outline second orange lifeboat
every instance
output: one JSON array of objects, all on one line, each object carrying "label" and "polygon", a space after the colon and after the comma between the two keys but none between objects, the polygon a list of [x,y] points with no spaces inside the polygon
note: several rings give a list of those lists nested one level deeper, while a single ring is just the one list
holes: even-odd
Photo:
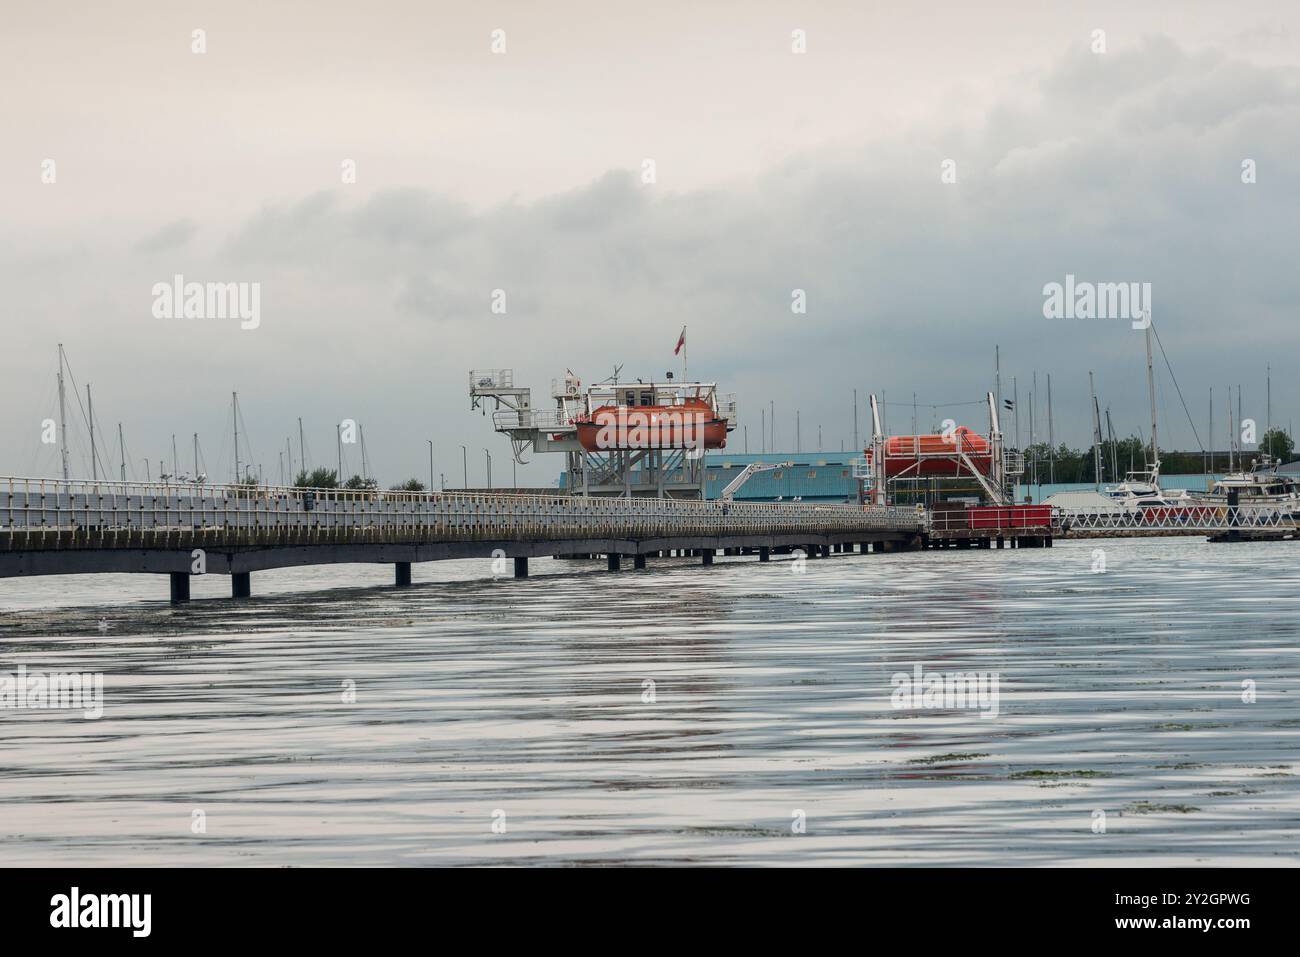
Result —
[{"label": "second orange lifeboat", "polygon": [[[964,426],[956,429],[949,435],[894,436],[884,440],[885,474],[888,478],[952,477],[969,473],[970,469],[958,454],[959,449],[982,474],[990,474],[992,470],[992,456],[988,439]],[[866,456],[869,464],[873,457],[873,449],[866,449]]]}]

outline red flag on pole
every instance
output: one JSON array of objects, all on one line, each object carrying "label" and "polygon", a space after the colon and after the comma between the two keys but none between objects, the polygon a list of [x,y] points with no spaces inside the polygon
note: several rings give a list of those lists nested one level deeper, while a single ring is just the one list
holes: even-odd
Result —
[{"label": "red flag on pole", "polygon": [[685,332],[686,328],[684,325],[674,351],[674,355],[679,354],[685,344]]}]

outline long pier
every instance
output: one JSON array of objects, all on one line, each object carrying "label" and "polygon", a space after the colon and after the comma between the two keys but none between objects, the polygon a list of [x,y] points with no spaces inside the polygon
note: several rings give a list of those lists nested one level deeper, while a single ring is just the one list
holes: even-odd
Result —
[{"label": "long pier", "polygon": [[167,573],[173,602],[188,601],[193,574],[231,575],[233,597],[249,597],[253,571],[304,565],[338,563],[394,564],[396,585],[410,585],[412,563],[463,558],[512,559],[516,578],[527,576],[529,557],[607,556],[609,570],[618,570],[625,556],[640,570],[648,558],[670,552],[689,553],[709,565],[718,551],[753,550],[763,562],[775,551],[800,547],[813,556],[856,546],[884,551],[923,547],[926,513],[908,507],[754,503],[470,492],[417,492],[241,486],[64,481],[32,478],[0,478],[0,577],[88,573]]}]

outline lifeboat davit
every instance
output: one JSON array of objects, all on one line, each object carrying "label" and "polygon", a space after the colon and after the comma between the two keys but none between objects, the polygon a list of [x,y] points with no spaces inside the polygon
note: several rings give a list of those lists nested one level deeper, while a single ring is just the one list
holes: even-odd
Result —
[{"label": "lifeboat davit", "polygon": [[[991,474],[993,465],[990,445],[985,437],[964,426],[956,429],[949,435],[893,436],[884,441],[885,473],[886,478],[902,477],[907,478],[950,477],[970,474],[970,468],[957,452],[961,451],[974,467],[983,474]],[[872,462],[874,449],[866,449],[867,464]]]},{"label": "lifeboat davit", "polygon": [[627,406],[611,404],[603,405],[574,419],[578,441],[589,452],[601,452],[614,450],[698,448],[717,449],[725,448],[728,421],[717,414],[709,402],[699,398],[688,398],[672,405]]}]

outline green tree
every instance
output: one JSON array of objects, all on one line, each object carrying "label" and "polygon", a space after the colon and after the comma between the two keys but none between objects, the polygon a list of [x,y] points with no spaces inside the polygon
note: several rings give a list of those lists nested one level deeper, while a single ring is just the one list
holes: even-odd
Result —
[{"label": "green tree", "polygon": [[324,468],[316,468],[312,472],[300,471],[295,480],[295,486],[299,488],[338,488],[338,482],[337,471]]},{"label": "green tree", "polygon": [[1266,432],[1259,443],[1260,451],[1265,453],[1277,460],[1284,463],[1291,461],[1295,446],[1291,437],[1283,430],[1275,428]]},{"label": "green tree", "polygon": [[425,490],[425,485],[417,479],[411,478],[402,483],[390,487],[390,490],[395,491],[420,492]]},{"label": "green tree", "polygon": [[354,475],[345,482],[342,487],[351,490],[373,490],[378,488],[378,482],[372,478],[363,478],[359,475]]}]

